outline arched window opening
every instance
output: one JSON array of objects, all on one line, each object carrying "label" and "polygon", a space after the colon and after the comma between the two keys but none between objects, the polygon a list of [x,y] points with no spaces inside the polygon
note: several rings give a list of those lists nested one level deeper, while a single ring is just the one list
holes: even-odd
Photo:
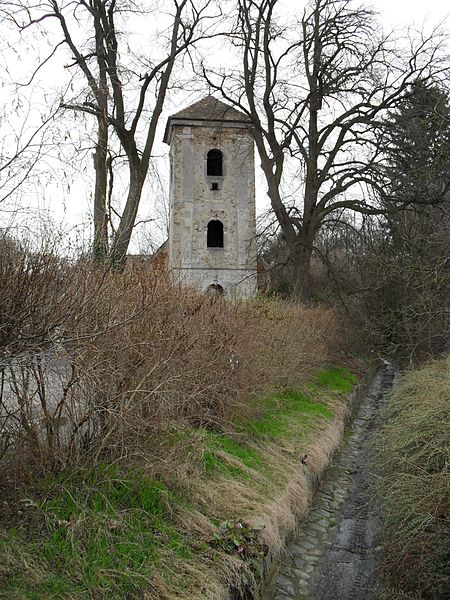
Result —
[{"label": "arched window opening", "polygon": [[208,152],[207,157],[207,176],[223,176],[223,155],[221,151],[217,149],[213,149]]},{"label": "arched window opening", "polygon": [[207,248],[224,248],[224,230],[223,223],[218,220],[213,220],[208,223],[207,230]]},{"label": "arched window opening", "polygon": [[219,297],[224,295],[224,289],[220,284],[214,283],[210,285],[209,285],[206,291],[207,295],[215,296]]}]

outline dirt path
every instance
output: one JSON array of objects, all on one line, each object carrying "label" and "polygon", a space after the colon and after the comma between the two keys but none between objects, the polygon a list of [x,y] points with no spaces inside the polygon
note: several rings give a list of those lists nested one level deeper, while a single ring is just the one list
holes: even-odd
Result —
[{"label": "dirt path", "polygon": [[288,549],[287,557],[281,567],[272,600],[375,600],[375,573],[378,559],[379,507],[372,485],[372,475],[369,465],[371,444],[380,424],[380,409],[386,401],[395,377],[395,370],[386,362],[374,379],[352,425],[348,440],[339,456],[328,472],[318,493],[308,520]]}]

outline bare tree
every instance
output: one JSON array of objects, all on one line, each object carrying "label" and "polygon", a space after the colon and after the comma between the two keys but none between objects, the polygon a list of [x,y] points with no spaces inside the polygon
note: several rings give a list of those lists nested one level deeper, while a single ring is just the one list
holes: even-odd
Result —
[{"label": "bare tree", "polygon": [[33,109],[29,100],[21,95],[6,79],[0,71],[0,85],[7,92],[4,96],[5,100],[0,103],[0,203],[3,203],[2,212],[6,211],[7,203],[10,210],[15,210],[8,201],[15,199],[20,190],[25,186],[35,181],[34,175],[38,176],[38,164],[52,146],[48,137],[49,130],[54,121],[55,115],[57,109],[50,107],[37,118],[35,114],[32,116]]},{"label": "bare tree", "polygon": [[[72,62],[66,66],[77,75],[81,74],[85,84],[78,93],[61,99],[61,107],[95,116],[97,127],[94,161],[95,177],[94,202],[94,257],[102,261],[108,256],[113,265],[123,265],[135,222],[144,184],[149,170],[158,122],[166,99],[177,58],[190,52],[198,41],[213,34],[211,27],[220,13],[213,0],[172,0],[166,4],[172,12],[164,41],[154,52],[156,58],[138,57],[138,50],[127,49],[128,39],[121,33],[125,18],[144,13],[145,9],[140,7],[131,0],[48,0],[42,1],[22,0],[18,3],[10,3],[8,16],[23,30],[31,26],[45,27],[49,21],[57,21],[61,36],[55,47],[61,45],[69,50]],[[111,201],[116,161],[128,169],[128,185],[125,204],[120,212],[115,209],[119,222],[116,229],[109,235],[108,205]],[[112,152],[112,135],[120,148]]]},{"label": "bare tree", "polygon": [[[385,145],[387,141],[385,114],[402,102],[412,82],[420,78],[425,86],[445,68],[441,55],[444,39],[437,30],[427,37],[409,38],[407,48],[389,36],[383,36],[371,10],[355,6],[353,0],[312,0],[294,25],[281,25],[279,0],[238,0],[238,11],[232,39],[242,58],[242,66],[233,71],[217,71],[204,67],[203,72],[210,86],[250,117],[272,208],[282,232],[296,273],[295,293],[305,299],[310,295],[309,273],[316,236],[323,226],[339,219],[343,211],[350,210],[362,214],[379,214],[387,210],[399,210],[408,205],[408,201],[394,196],[389,197],[389,208],[378,203],[380,197],[386,199],[385,189],[387,158]],[[295,169],[299,186],[284,196],[283,183],[289,168]]]}]

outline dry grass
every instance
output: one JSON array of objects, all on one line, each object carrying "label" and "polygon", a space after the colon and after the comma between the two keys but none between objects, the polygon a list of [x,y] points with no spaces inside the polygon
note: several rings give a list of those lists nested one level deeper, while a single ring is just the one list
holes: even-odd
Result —
[{"label": "dry grass", "polygon": [[416,371],[407,373],[402,379],[393,396],[386,415],[387,420],[380,438],[378,457],[382,473],[380,484],[384,507],[385,533],[386,543],[384,571],[388,581],[392,581],[392,587],[400,587],[408,592],[420,592],[424,598],[437,599],[446,597],[450,576],[448,565],[450,518],[448,501],[450,489],[448,436],[450,421],[450,358],[430,363]]},{"label": "dry grass", "polygon": [[[338,446],[345,413],[345,396],[337,392],[314,387],[321,399],[302,403],[303,395],[298,395],[298,410],[292,410],[291,395],[276,400],[278,412],[284,423],[284,430],[279,425],[271,432],[220,434],[189,426],[166,432],[160,445],[168,450],[162,459],[150,454],[142,461],[137,480],[129,471],[131,464],[129,460],[99,473],[99,468],[80,474],[63,474],[64,479],[51,479],[37,496],[41,503],[24,507],[23,524],[14,542],[14,534],[6,533],[0,544],[0,555],[14,556],[12,562],[3,561],[4,589],[20,598],[29,598],[29,585],[19,578],[20,572],[28,583],[28,569],[32,570],[33,590],[36,598],[106,598],[114,588],[115,597],[137,598],[142,592],[150,600],[162,599],[197,600],[208,598],[218,600],[232,584],[237,589],[254,578],[252,566],[243,562],[238,555],[210,546],[220,521],[246,521],[252,526],[264,526],[259,540],[275,551],[280,550],[311,502],[308,476],[320,473],[326,467],[329,455]],[[92,557],[92,543],[89,530],[95,530],[95,561],[109,561],[103,542],[97,546],[106,533],[108,540],[106,550],[137,539],[145,547],[153,546],[156,553],[143,556],[149,567],[143,570],[129,561],[121,576],[108,574],[107,582],[91,582],[80,589],[76,576],[86,569],[83,556]],[[81,554],[71,553],[68,565],[64,541],[69,534],[85,547]],[[140,499],[137,505],[132,496],[119,502],[124,485],[127,490],[135,487]],[[156,531],[156,538],[148,537],[148,517]],[[50,555],[43,553],[49,537],[54,535]],[[305,452],[310,458],[308,466],[301,466],[300,459]],[[140,510],[137,523],[130,520],[130,511]],[[273,402],[269,397],[262,412],[272,410]],[[218,460],[214,463],[204,461],[211,453]],[[190,458],[184,462],[179,459],[184,455]],[[53,567],[56,556],[60,566]],[[224,440],[217,446],[217,438]],[[38,554],[42,559],[31,559]],[[264,414],[257,417],[263,422]]]},{"label": "dry grass", "polygon": [[4,307],[0,325],[0,366],[3,383],[0,393],[2,424],[0,451],[4,462],[20,448],[26,463],[52,470],[89,455],[94,462],[106,454],[117,457],[136,453],[170,424],[179,422],[221,430],[240,416],[259,412],[258,403],[248,401],[280,388],[293,387],[328,361],[336,343],[337,327],[333,311],[323,308],[310,308],[271,301],[229,302],[204,296],[194,291],[174,287],[163,277],[137,271],[118,274],[96,270],[89,264],[79,263],[74,266],[62,261],[44,259],[16,249],[0,263],[0,305]]},{"label": "dry grass", "polygon": [[[245,519],[252,525],[264,525],[261,540],[278,549],[308,506],[307,472],[320,473],[339,441],[343,419],[342,395],[331,386],[340,375],[332,370],[313,386],[305,383],[322,367],[330,363],[339,346],[339,330],[333,310],[258,299],[245,302],[228,302],[176,287],[163,277],[136,271],[119,274],[95,269],[88,263],[49,259],[14,246],[0,260],[0,305],[7,307],[0,315],[0,485],[4,493],[4,528],[0,536],[0,585],[18,598],[110,598],[129,598],[218,599],[229,584],[239,587],[254,571],[238,557],[210,544],[220,521]],[[302,453],[310,454],[309,467],[299,465]]]}]

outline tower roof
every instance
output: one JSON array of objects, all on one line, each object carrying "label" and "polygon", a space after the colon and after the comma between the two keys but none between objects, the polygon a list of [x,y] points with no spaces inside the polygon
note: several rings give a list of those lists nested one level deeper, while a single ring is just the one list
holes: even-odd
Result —
[{"label": "tower roof", "polygon": [[229,123],[240,123],[251,124],[251,119],[244,113],[210,95],[209,95],[169,117],[167,123],[164,136],[164,141],[169,144],[169,136],[171,127],[174,122],[183,121],[198,121],[202,122],[211,121],[221,121]]}]

